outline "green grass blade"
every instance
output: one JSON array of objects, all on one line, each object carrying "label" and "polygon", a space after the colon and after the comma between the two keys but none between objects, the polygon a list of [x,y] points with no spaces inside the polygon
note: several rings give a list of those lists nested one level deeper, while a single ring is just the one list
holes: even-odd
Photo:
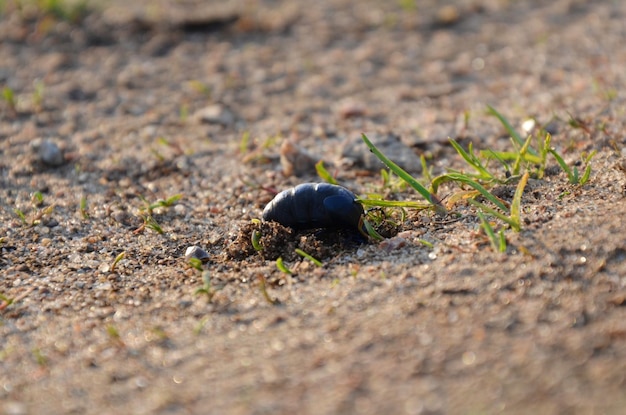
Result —
[{"label": "green grass blade", "polygon": [[479,154],[484,157],[491,159],[492,158],[497,160],[503,167],[506,171],[510,173],[510,169],[509,165],[499,154],[499,153],[491,149],[487,149],[489,150],[480,151]]},{"label": "green grass blade", "polygon": [[110,268],[110,272],[114,272],[115,269],[118,263],[123,259],[124,259],[126,253],[124,251],[117,255],[112,264]]},{"label": "green grass blade", "polygon": [[576,175],[570,168],[564,160],[554,149],[550,148],[549,153],[553,155],[557,162],[560,166],[566,173],[568,177],[569,182],[572,184],[577,184],[578,182]]},{"label": "green grass blade", "polygon": [[366,236],[369,236],[375,240],[380,241],[384,239],[384,237],[378,233],[367,219],[363,218],[362,222],[367,234]]},{"label": "green grass blade", "polygon": [[15,207],[14,212],[20,219],[23,225],[27,225],[27,220],[25,215],[20,209],[16,208]]},{"label": "green grass blade", "polygon": [[464,150],[461,145],[454,140],[449,138],[450,143],[455,149],[460,156],[472,167],[479,173],[480,178],[487,180],[493,180],[493,175],[487,170],[486,170],[478,158],[474,154],[472,145],[470,143],[469,149],[469,153]]},{"label": "green grass blade", "polygon": [[512,228],[518,231],[521,229],[521,198],[528,180],[529,176],[529,172],[525,172],[519,182],[514,195],[511,206],[511,213],[510,217],[513,222],[517,224],[517,226]]},{"label": "green grass blade", "polygon": [[276,265],[279,270],[284,273],[290,275],[294,274],[293,273],[284,263],[282,257],[279,257],[276,261]]},{"label": "green grass blade", "polygon": [[365,134],[362,134],[362,138],[365,143],[378,159],[382,161],[387,167],[406,182],[419,193],[431,204],[435,207],[438,213],[445,213],[446,211],[437,196],[433,194],[408,173],[388,158],[381,152],[378,149],[368,138]]},{"label": "green grass blade", "polygon": [[532,135],[529,135],[520,150],[519,149],[518,155],[513,166],[513,174],[515,175],[519,175],[520,173],[521,163],[528,151],[532,139]]},{"label": "green grass blade", "polygon": [[297,248],[295,251],[297,254],[309,260],[314,264],[319,267],[321,267],[323,266],[322,262],[315,258],[309,254],[302,250]]},{"label": "green grass blade", "polygon": [[429,183],[433,180],[432,179],[431,173],[427,165],[427,162],[425,157],[422,153],[422,155],[420,155],[420,161],[422,169],[422,174],[424,178],[425,181]]},{"label": "green grass blade", "polygon": [[515,229],[516,224],[507,216],[496,210],[473,199],[469,199],[469,202],[483,211],[499,219],[508,224],[511,228]]},{"label": "green grass blade", "polygon": [[587,164],[587,165],[583,174],[583,175],[580,180],[580,184],[583,185],[589,180],[591,172],[591,164]]},{"label": "green grass blade", "polygon": [[202,261],[200,259],[192,257],[193,258],[189,258],[188,262],[190,266],[197,270],[201,272],[203,271],[202,265]]},{"label": "green grass blade", "polygon": [[339,184],[338,183],[334,178],[327,170],[324,165],[324,164],[323,160],[321,160],[315,164],[316,171],[320,178],[321,178],[326,182],[335,185]]},{"label": "green grass blade", "polygon": [[260,242],[262,236],[260,231],[258,230],[253,230],[251,237],[251,243],[254,249],[258,252],[263,250],[263,247]]},{"label": "green grass blade", "polygon": [[[519,156],[519,152],[507,151],[503,151],[483,150],[479,153],[482,155],[489,158],[496,158],[502,162],[511,161],[515,161]],[[527,153],[522,156],[522,161],[524,161],[533,164],[540,164],[542,160],[540,156],[529,154]]]},{"label": "green grass blade", "polygon": [[549,152],[551,141],[551,133],[546,133],[544,141],[541,145],[540,154],[540,159],[539,168],[537,174],[537,179],[542,179],[544,176],[545,170],[547,163],[547,156]]},{"label": "green grass blade", "polygon": [[500,242],[499,245],[499,251],[502,253],[506,252],[507,246],[505,234],[503,229],[501,229],[498,235],[499,235]]},{"label": "green grass blade", "polygon": [[516,130],[512,126],[506,118],[499,113],[496,109],[489,105],[487,105],[487,112],[488,114],[496,117],[505,128],[509,134],[517,143],[520,147],[524,145],[524,141]]},{"label": "green grass blade", "polygon": [[481,221],[481,226],[487,235],[489,240],[492,247],[495,252],[500,252],[499,240],[494,231],[491,225],[479,210],[477,213]]},{"label": "green grass blade", "polygon": [[409,201],[396,201],[377,199],[357,199],[357,202],[365,206],[372,207],[392,207],[405,208],[424,209],[428,209],[432,205],[425,203],[421,202]]},{"label": "green grass blade", "polygon": [[245,130],[242,134],[239,144],[239,153],[242,154],[246,154],[248,150],[249,146],[250,138],[250,132]]}]

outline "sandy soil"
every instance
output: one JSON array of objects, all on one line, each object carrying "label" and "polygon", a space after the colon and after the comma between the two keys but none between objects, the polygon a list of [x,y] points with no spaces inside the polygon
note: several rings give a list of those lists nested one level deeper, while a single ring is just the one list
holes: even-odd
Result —
[{"label": "sandy soil", "polygon": [[[619,1],[490,1],[412,2],[347,1],[230,1],[125,2],[113,0],[78,20],[60,19],[28,7],[18,11],[11,1],[0,22],[0,86],[12,90],[15,98],[0,102],[0,345],[0,412],[11,414],[490,414],[494,413],[619,414],[626,405],[626,293],[625,170],[626,3]],[[323,161],[340,183],[360,195],[381,191],[380,165],[361,165],[348,150],[363,132],[383,142],[398,138],[408,166],[424,153],[435,174],[467,167],[448,143],[449,136],[477,148],[510,149],[510,140],[497,120],[485,114],[486,105],[493,105],[519,129],[530,117],[553,132],[553,146],[574,166],[583,153],[597,150],[589,183],[572,186],[553,160],[545,178],[530,181],[523,198],[523,230],[507,230],[507,254],[492,252],[473,208],[458,202],[448,218],[412,211],[396,237],[385,243],[357,244],[325,239],[318,233],[284,234],[284,247],[305,246],[324,260],[321,268],[283,251],[292,276],[279,272],[274,260],[249,251],[242,235],[277,190],[320,179],[308,164],[286,178],[278,155],[287,139]],[[205,275],[216,290],[211,299],[195,292],[203,285],[202,273],[189,266],[183,254],[193,244],[208,252]],[[402,200],[420,200],[415,191],[387,191],[386,196]],[[172,206],[146,206],[182,194]],[[515,184],[496,189],[509,201]],[[145,224],[150,211],[164,233]],[[459,188],[443,187],[439,193],[447,198]]]}]

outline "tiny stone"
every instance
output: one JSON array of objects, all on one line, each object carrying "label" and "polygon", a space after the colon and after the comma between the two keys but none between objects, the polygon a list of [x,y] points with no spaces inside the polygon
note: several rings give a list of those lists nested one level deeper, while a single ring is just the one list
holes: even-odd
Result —
[{"label": "tiny stone", "polygon": [[59,225],[59,222],[55,219],[53,218],[49,218],[49,219],[43,221],[44,226],[45,226],[49,228],[53,228]]},{"label": "tiny stone", "polygon": [[289,139],[284,140],[280,148],[280,160],[284,176],[289,177],[293,175],[298,176],[302,176],[306,174],[311,174],[315,172],[315,165],[318,158],[312,155]]},{"label": "tiny stone", "polygon": [[192,258],[196,258],[203,262],[204,262],[208,261],[209,257],[208,253],[201,248],[197,246],[192,246],[188,247],[185,253],[185,258],[188,259]]},{"label": "tiny stone", "polygon": [[436,14],[436,22],[440,25],[444,26],[448,26],[454,24],[458,22],[461,16],[459,9],[455,6],[451,5],[441,7]]},{"label": "tiny stone", "polygon": [[177,216],[185,216],[187,210],[185,206],[180,204],[178,204],[174,206],[174,210]]},{"label": "tiny stone", "polygon": [[235,121],[235,117],[234,113],[224,106],[218,104],[214,104],[201,109],[197,111],[193,114],[193,119],[200,123],[213,124],[217,124],[225,126],[232,125]]},{"label": "tiny stone", "polygon": [[64,162],[64,157],[62,152],[58,145],[52,141],[48,140],[44,140],[40,145],[39,150],[39,157],[42,162],[47,165],[55,167],[62,165]]}]

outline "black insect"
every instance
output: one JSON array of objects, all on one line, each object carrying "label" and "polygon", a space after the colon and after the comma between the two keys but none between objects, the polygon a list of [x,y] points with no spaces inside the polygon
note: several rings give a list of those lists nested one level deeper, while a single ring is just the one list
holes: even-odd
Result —
[{"label": "black insect", "polygon": [[344,187],[323,183],[305,183],[279,193],[265,208],[263,212],[263,221],[274,221],[297,230],[319,228],[335,228],[358,229],[362,227],[361,220],[364,211],[362,206],[356,200],[356,195]]}]

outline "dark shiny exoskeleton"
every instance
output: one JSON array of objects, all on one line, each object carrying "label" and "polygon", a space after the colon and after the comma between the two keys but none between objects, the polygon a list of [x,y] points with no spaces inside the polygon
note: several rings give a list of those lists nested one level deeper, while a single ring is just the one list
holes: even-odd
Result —
[{"label": "dark shiny exoskeleton", "polygon": [[359,229],[361,217],[364,213],[363,207],[356,200],[355,194],[343,187],[324,183],[305,183],[279,193],[265,208],[263,212],[263,221],[274,221],[297,230],[319,228],[336,228]]}]

